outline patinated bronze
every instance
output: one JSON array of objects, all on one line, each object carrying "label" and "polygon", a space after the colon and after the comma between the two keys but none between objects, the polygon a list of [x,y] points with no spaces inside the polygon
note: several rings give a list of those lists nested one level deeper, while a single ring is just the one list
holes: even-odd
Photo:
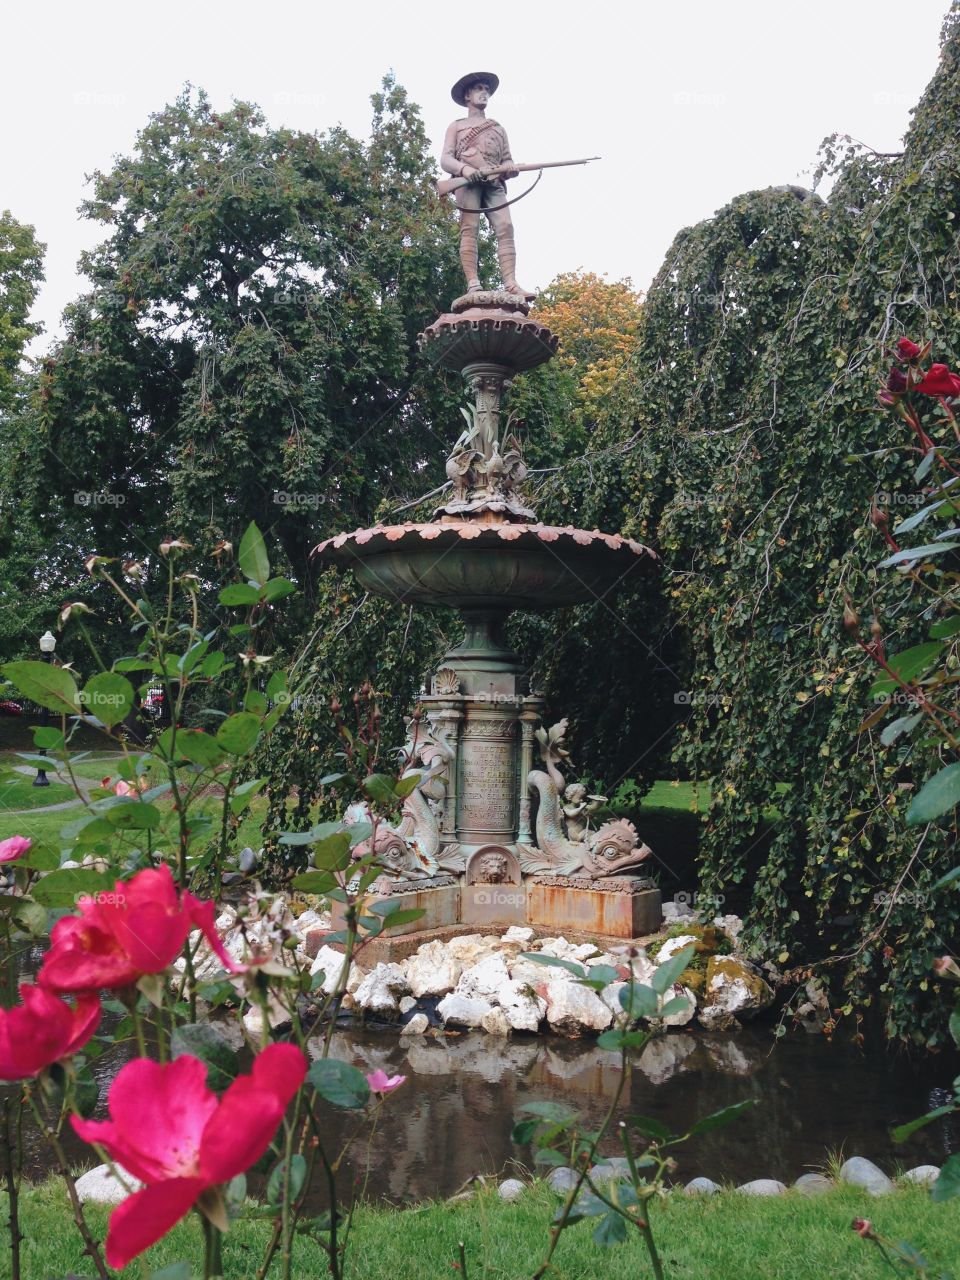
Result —
[{"label": "patinated bronze", "polygon": [[[478,236],[481,212],[485,212],[497,239],[498,257],[504,290],[524,299],[535,295],[521,286],[516,280],[516,250],[513,225],[509,211],[502,207],[506,201],[506,181],[519,171],[511,167],[512,158],[506,132],[498,122],[486,117],[486,107],[499,82],[493,73],[474,72],[458,80],[451,92],[455,101],[467,107],[467,116],[454,121],[447,129],[440,164],[448,174],[469,179],[468,184],[459,188],[454,195],[460,212],[460,255],[469,293],[481,291],[478,258]],[[499,169],[498,175],[487,176],[492,169]]]}]

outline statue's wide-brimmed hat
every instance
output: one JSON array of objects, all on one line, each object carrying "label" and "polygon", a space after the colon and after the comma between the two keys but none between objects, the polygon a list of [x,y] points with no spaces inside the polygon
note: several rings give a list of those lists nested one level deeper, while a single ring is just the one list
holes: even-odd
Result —
[{"label": "statue's wide-brimmed hat", "polygon": [[495,74],[487,72],[473,72],[462,77],[452,86],[451,95],[454,101],[462,106],[466,105],[465,95],[468,89],[478,82],[483,81],[488,85],[490,94],[495,93],[499,85],[499,78]]}]

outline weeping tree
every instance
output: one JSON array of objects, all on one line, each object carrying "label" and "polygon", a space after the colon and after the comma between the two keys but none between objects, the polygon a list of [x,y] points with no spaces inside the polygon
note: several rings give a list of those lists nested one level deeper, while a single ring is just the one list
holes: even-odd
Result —
[{"label": "weeping tree", "polygon": [[[65,334],[43,361],[30,400],[9,432],[12,468],[33,477],[32,502],[38,518],[55,511],[62,529],[58,542],[81,572],[84,554],[99,552],[152,563],[159,542],[172,535],[208,547],[237,540],[239,531],[254,518],[275,548],[276,563],[298,582],[300,605],[276,643],[290,650],[300,643],[318,602],[309,550],[326,533],[369,520],[378,504],[403,492],[409,471],[442,477],[442,455],[432,431],[434,422],[455,411],[456,392],[415,358],[416,335],[454,291],[458,269],[455,218],[430,191],[433,162],[421,118],[401,87],[389,77],[374,96],[370,137],[360,141],[339,127],[318,135],[271,127],[258,107],[243,103],[218,113],[203,93],[190,89],[148,121],[131,154],[95,175],[81,213],[107,232],[80,264],[92,285],[65,313]],[[216,608],[213,585],[202,584],[203,607]]]}]

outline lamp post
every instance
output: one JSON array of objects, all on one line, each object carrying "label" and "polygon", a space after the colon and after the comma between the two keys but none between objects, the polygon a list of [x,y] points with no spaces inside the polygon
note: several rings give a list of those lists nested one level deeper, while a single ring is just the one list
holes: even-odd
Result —
[{"label": "lamp post", "polygon": [[[52,632],[48,630],[39,638],[39,647],[43,655],[52,663],[56,644],[56,639]],[[33,787],[41,787],[50,785],[45,768],[39,767],[33,783]],[[42,710],[41,725],[46,726],[49,719],[49,711],[45,706]],[[39,748],[38,754],[45,756],[47,751],[43,748]]]}]

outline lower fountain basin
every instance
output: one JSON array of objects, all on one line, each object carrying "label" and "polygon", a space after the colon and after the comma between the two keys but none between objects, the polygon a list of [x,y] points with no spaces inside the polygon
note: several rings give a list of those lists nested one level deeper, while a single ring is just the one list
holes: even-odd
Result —
[{"label": "lower fountain basin", "polygon": [[599,600],[622,582],[659,565],[657,554],[643,545],[619,535],[539,524],[491,523],[453,520],[430,523],[377,526],[331,537],[315,548],[314,554],[323,563],[351,569],[363,587],[377,595],[402,603],[467,608],[545,610]]}]

